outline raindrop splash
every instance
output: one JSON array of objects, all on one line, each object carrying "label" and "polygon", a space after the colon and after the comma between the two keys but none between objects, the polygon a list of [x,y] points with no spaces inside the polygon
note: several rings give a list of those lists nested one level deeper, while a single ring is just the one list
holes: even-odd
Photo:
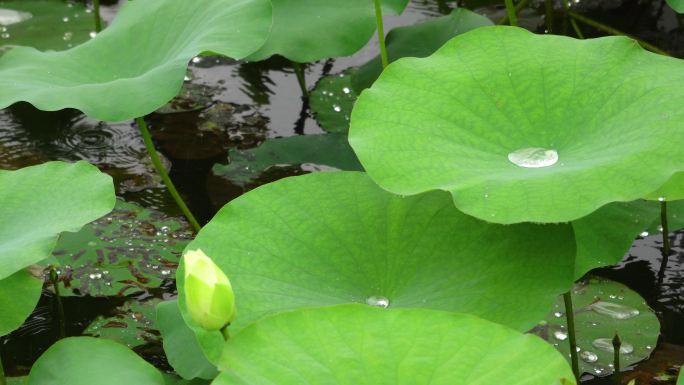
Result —
[{"label": "raindrop splash", "polygon": [[527,168],[541,168],[553,166],[558,162],[559,157],[556,150],[540,148],[523,148],[510,153],[508,156],[509,161],[520,167]]},{"label": "raindrop splash", "polygon": [[623,305],[610,302],[600,301],[589,306],[592,310],[600,314],[609,316],[615,319],[623,320],[632,318],[637,316],[640,314],[639,310]]},{"label": "raindrop splash", "polygon": [[379,307],[384,308],[388,308],[390,303],[389,299],[385,297],[381,296],[371,296],[366,299],[366,303],[371,306]]}]

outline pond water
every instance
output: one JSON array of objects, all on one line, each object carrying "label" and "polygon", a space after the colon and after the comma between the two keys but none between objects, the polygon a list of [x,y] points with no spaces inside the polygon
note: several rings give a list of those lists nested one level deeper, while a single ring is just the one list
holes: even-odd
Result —
[{"label": "pond water", "polygon": [[[271,167],[243,184],[216,175],[211,171],[216,163],[227,164],[229,150],[254,148],[270,138],[323,133],[302,94],[290,62],[278,58],[256,63],[239,62],[215,57],[197,57],[190,64],[186,80],[186,92],[189,98],[180,99],[149,117],[153,136],[171,171],[171,176],[201,222],[206,223],[221,206],[248,190],[283,177],[325,169],[317,165]],[[143,142],[132,122],[104,123],[85,117],[77,111],[41,112],[25,103],[0,111],[0,169],[14,169],[51,160],[87,160],[114,176],[119,197],[171,216],[179,216],[179,211],[161,184],[147,158]],[[651,359],[625,373],[625,379],[638,378],[638,384],[675,384],[663,377],[684,361],[684,234],[676,234],[672,240],[673,252],[666,270],[661,271],[660,236],[642,234],[620,266],[596,271],[599,275],[624,283],[641,294],[658,314],[662,327],[662,335]],[[576,11],[647,41],[679,57],[684,57],[684,19],[669,9],[664,1],[618,0],[575,0]],[[20,330],[0,339],[2,358],[10,375],[24,375],[38,356],[57,339],[57,323],[53,317],[54,297],[46,291],[30,320]],[[122,315],[121,306],[132,298],[144,302],[170,298],[175,294],[174,281],[161,277],[161,288],[124,292],[128,296],[99,298],[75,296],[64,297],[67,316],[67,335],[80,335],[99,316],[132,316],[144,330],[143,311],[131,310]],[[499,1],[466,0],[462,1],[414,0],[402,16],[387,18],[387,30],[448,13],[459,4],[497,21],[506,14]],[[324,76],[341,73],[350,67],[359,66],[377,55],[377,41],[375,37],[364,49],[352,57],[307,64],[305,68],[306,82],[310,88]],[[563,19],[560,4],[551,24],[545,20],[543,1],[531,1],[531,6],[521,12],[521,25],[542,34],[550,24],[555,31],[570,30]],[[167,368],[156,330],[146,330],[135,350],[160,368]],[[558,161],[558,154],[543,151],[541,161],[528,153],[515,155],[511,161],[524,167],[547,167]],[[117,1],[108,1],[104,7],[103,18],[110,20],[116,15]],[[376,306],[388,306],[388,300],[381,297],[368,298]],[[583,26],[586,37],[601,36],[603,32]],[[609,379],[594,379],[587,375],[587,384],[609,384]],[[109,320],[99,326],[115,328],[122,322]],[[342,107],[332,104],[330,110],[343,115]],[[0,15],[2,22],[23,15]]]}]

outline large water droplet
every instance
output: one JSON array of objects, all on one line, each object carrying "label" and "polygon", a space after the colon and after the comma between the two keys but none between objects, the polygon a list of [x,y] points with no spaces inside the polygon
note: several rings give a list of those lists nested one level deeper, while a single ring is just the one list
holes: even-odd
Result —
[{"label": "large water droplet", "polygon": [[22,22],[29,19],[33,17],[31,13],[7,9],[0,8],[0,25],[6,26]]},{"label": "large water droplet", "polygon": [[600,301],[589,306],[592,310],[600,314],[609,316],[615,319],[623,320],[632,318],[640,314],[639,310],[623,305],[610,302]]},{"label": "large water droplet", "polygon": [[558,153],[554,150],[539,148],[525,148],[514,151],[508,154],[508,160],[518,166],[526,168],[540,168],[552,166],[558,162]]},{"label": "large water droplet", "polygon": [[[608,338],[598,338],[593,341],[592,344],[595,348],[608,352],[613,353],[614,351],[612,340]],[[629,354],[633,352],[635,348],[630,344],[623,341],[619,349],[621,354]]]},{"label": "large water droplet", "polygon": [[371,296],[366,299],[366,303],[371,306],[385,308],[389,307],[390,301],[386,297],[380,296]]},{"label": "large water droplet", "polygon": [[568,334],[566,332],[562,331],[555,331],[554,333],[554,337],[558,340],[563,341],[567,339],[568,338]]},{"label": "large water droplet", "polygon": [[580,353],[580,358],[584,361],[588,363],[594,363],[598,361],[598,355],[590,351],[585,350]]}]

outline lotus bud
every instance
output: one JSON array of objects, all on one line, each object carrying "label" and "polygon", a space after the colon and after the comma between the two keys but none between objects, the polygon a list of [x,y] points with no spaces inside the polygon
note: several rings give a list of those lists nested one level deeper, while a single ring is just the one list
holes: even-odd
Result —
[{"label": "lotus bud", "polygon": [[185,262],[184,289],[187,309],[193,320],[206,330],[215,331],[222,330],[234,320],[236,313],[234,293],[228,278],[224,273],[211,259],[198,249],[194,251],[188,251],[184,257]]}]

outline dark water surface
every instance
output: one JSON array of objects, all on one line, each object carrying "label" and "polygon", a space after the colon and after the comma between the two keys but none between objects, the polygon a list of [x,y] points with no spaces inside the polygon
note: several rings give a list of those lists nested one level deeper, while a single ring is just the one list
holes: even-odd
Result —
[{"label": "dark water surface", "polygon": [[[296,167],[270,170],[246,188],[211,175],[211,167],[217,163],[227,163],[228,149],[256,147],[268,138],[313,134],[323,132],[303,101],[291,64],[282,58],[274,58],[264,62],[250,63],[206,57],[194,60],[190,65],[186,84],[195,87],[204,97],[204,104],[191,111],[150,115],[149,120],[156,144],[171,168],[171,176],[201,222],[206,223],[222,205],[254,187],[287,176],[307,172]],[[160,182],[148,160],[142,140],[132,122],[105,123],[92,120],[73,110],[48,113],[38,111],[26,103],[0,111],[0,169],[14,169],[51,160],[87,160],[114,176],[119,196],[171,215],[179,215],[178,210]],[[675,374],[677,365],[684,363],[684,233],[673,235],[673,252],[666,271],[659,278],[661,241],[658,235],[636,240],[630,252],[619,266],[598,271],[599,275],[624,283],[641,294],[658,314],[662,324],[662,335],[653,357],[625,374],[625,379],[638,378],[637,384],[675,384],[661,374]],[[665,1],[575,0],[574,10],[653,44],[679,57],[684,57],[684,20],[665,5]],[[46,291],[31,319],[21,329],[0,340],[2,358],[10,375],[26,374],[37,357],[56,340],[57,330],[53,317],[54,297]],[[386,18],[387,30],[448,13],[459,4],[497,20],[506,15],[500,1],[462,1],[414,0],[402,16]],[[66,297],[67,335],[78,335],[99,315],[110,313],[127,298]],[[361,65],[378,54],[376,37],[364,49],[352,57],[306,64],[306,82],[311,88],[322,76],[339,73],[350,67]],[[542,34],[547,29],[543,2],[532,0],[530,8],[521,11],[521,25]],[[220,104],[224,114],[214,119],[226,130],[208,133],[200,128],[206,119],[200,108]],[[153,343],[136,348],[137,352],[162,368],[167,368],[159,345]],[[569,31],[558,2],[552,24],[554,34]],[[167,298],[175,294],[174,282],[168,281],[160,291],[141,295]],[[118,6],[116,1],[109,1],[103,12],[104,18],[112,20]],[[601,31],[585,26],[581,26],[587,37],[605,35]],[[586,378],[590,384],[609,384],[611,380]]]}]

